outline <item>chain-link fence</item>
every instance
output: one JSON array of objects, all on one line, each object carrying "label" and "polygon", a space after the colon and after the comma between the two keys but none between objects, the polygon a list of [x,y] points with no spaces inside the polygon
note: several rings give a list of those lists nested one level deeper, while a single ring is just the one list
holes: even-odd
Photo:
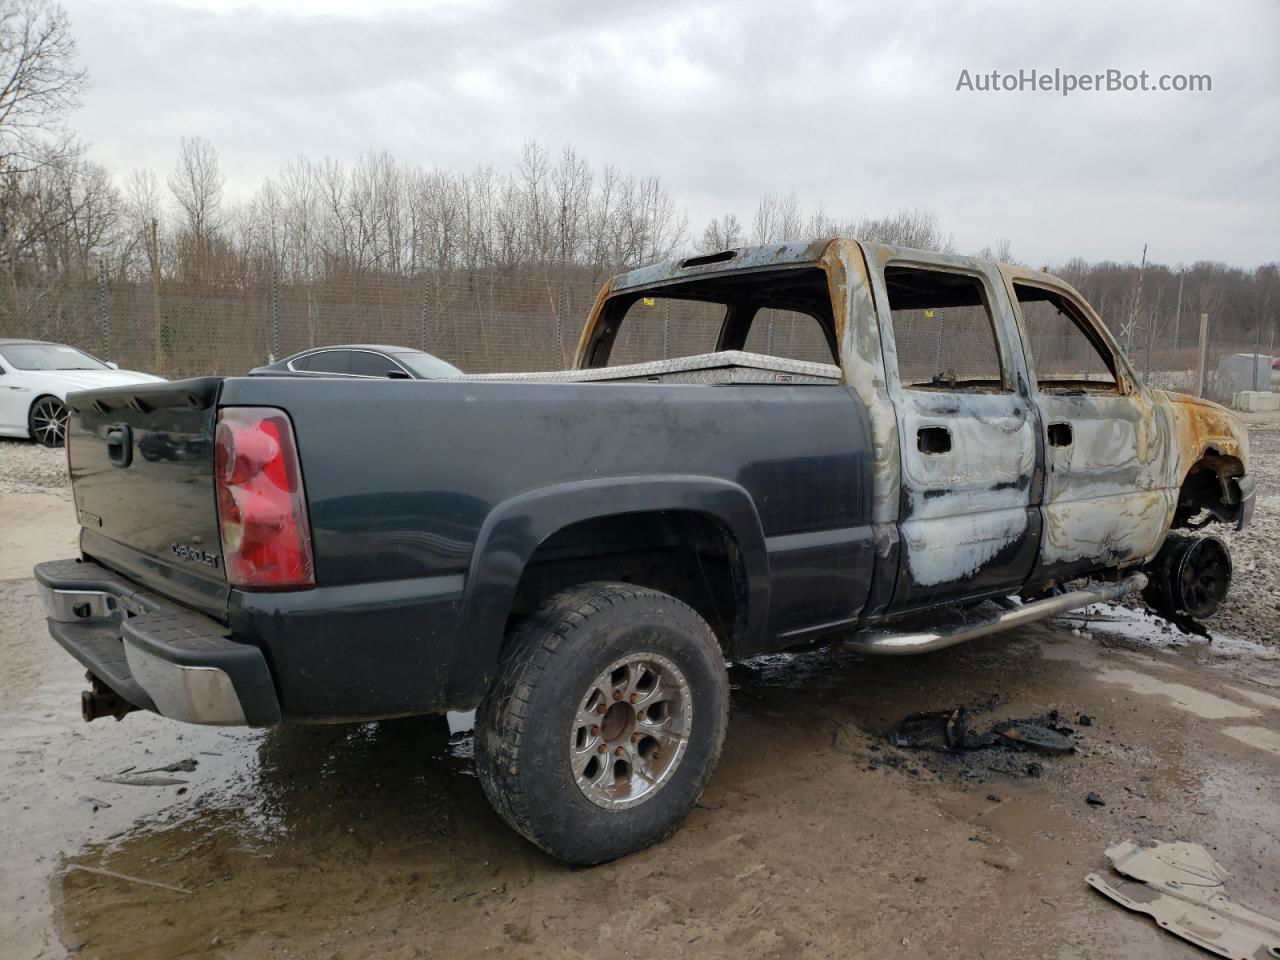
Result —
[{"label": "chain-link fence", "polygon": [[571,361],[580,328],[600,288],[598,283],[576,279],[541,278],[490,271],[407,277],[363,276],[299,282],[273,278],[235,286],[163,281],[156,288],[149,282],[84,281],[18,292],[18,307],[3,324],[2,336],[25,336],[70,343],[129,368],[148,371],[172,378],[206,374],[233,375],[311,347],[346,342],[393,344],[427,350],[470,372],[559,369]]},{"label": "chain-link fence", "polygon": [[[385,343],[424,349],[472,373],[554,370],[570,365],[581,328],[601,285],[583,274],[537,275],[527,271],[486,270],[420,274],[412,277],[358,275],[303,282],[273,277],[233,285],[162,280],[156,289],[149,281],[113,281],[103,275],[86,280],[5,289],[0,307],[0,336],[36,338],[69,343],[129,368],[173,378],[201,375],[238,375],[269,361],[316,346],[337,343]],[[1226,318],[1209,317],[1203,365],[1203,395],[1227,403],[1239,390],[1270,390],[1276,334],[1259,328],[1248,340],[1215,334],[1216,329],[1240,330]],[[1153,331],[1140,323],[1132,330],[1114,330],[1140,374],[1153,386],[1195,393],[1200,377],[1199,317],[1187,316],[1172,330]],[[646,318],[618,342],[615,361],[677,356],[713,349],[715,331],[707,327],[704,306],[660,299],[635,307]],[[749,349],[810,360],[820,358],[785,311],[774,311],[766,328],[754,327]]]}]

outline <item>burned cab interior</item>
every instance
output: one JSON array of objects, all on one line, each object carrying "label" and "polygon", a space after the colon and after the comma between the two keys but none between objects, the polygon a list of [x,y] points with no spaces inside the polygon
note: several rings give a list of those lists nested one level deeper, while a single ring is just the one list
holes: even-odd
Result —
[{"label": "burned cab interior", "polygon": [[[837,336],[826,271],[810,266],[697,277],[618,293],[605,303],[586,348],[582,368],[598,371],[612,379],[628,372],[625,368],[658,363],[678,368],[683,372],[738,367],[777,372],[778,378],[759,382],[839,381]],[[696,266],[715,261],[708,258],[691,258],[681,266]],[[663,374],[657,373],[645,379],[666,380]]]}]

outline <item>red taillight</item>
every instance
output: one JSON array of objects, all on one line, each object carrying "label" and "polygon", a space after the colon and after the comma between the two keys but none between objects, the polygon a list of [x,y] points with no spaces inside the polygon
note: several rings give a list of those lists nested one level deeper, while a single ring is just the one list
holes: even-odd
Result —
[{"label": "red taillight", "polygon": [[221,545],[229,584],[244,589],[289,589],[315,586],[314,567],[303,483],[291,424],[285,412],[275,408],[225,407],[219,410],[215,444],[215,476]]}]

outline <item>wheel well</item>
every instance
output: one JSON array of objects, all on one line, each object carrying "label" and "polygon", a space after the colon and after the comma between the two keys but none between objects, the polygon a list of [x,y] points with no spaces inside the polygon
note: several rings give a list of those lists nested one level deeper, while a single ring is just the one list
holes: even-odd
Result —
[{"label": "wheel well", "polygon": [[708,622],[726,654],[733,649],[745,626],[747,605],[746,580],[740,549],[730,530],[719,519],[696,511],[664,510],[606,516],[569,524],[543,541],[527,563],[515,594],[507,629],[534,611],[544,598],[576,583],[603,580],[633,583],[665,592],[688,604]]},{"label": "wheel well", "polygon": [[1215,448],[1207,448],[1204,454],[1188,471],[1181,486],[1172,526],[1178,528],[1196,529],[1212,522],[1232,522],[1237,518],[1241,501],[1240,492],[1235,480],[1245,472],[1243,462],[1237,457],[1220,454]]},{"label": "wheel well", "polygon": [[36,405],[36,404],[45,399],[53,399],[65,405],[65,400],[52,393],[41,393],[34,397],[28,407],[28,421]]}]

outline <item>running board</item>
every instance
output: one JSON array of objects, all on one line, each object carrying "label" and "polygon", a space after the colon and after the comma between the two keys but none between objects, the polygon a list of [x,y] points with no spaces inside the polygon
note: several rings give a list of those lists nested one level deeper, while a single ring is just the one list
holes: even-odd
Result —
[{"label": "running board", "polygon": [[932,651],[1059,615],[1095,603],[1113,601],[1145,587],[1147,583],[1147,575],[1137,572],[1115,583],[1105,583],[1013,607],[1000,614],[952,627],[923,632],[900,632],[880,631],[863,633],[844,642],[847,649],[878,655],[906,655]]}]

